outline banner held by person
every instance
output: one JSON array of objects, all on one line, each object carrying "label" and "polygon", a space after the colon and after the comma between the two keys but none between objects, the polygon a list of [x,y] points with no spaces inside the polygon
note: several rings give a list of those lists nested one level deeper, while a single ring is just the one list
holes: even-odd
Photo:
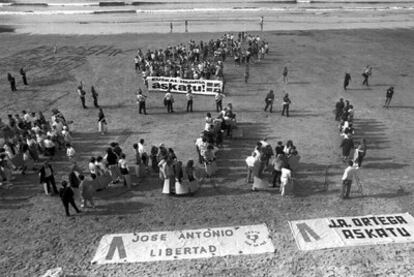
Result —
[{"label": "banner held by person", "polygon": [[173,93],[180,93],[184,94],[191,89],[192,93],[196,95],[202,95],[213,96],[219,91],[223,92],[223,82],[219,80],[198,80],[164,77],[147,77],[148,87],[148,91],[156,91],[165,92],[169,90]]},{"label": "banner held by person", "polygon": [[264,224],[254,225],[232,227],[208,228],[205,229],[151,232],[147,232],[120,234],[112,234],[103,236],[100,242],[94,258],[91,264],[126,263],[171,260],[208,258],[220,256],[250,254],[273,253],[275,250],[269,234],[268,227]]},{"label": "banner held by person", "polygon": [[414,218],[408,213],[403,214],[381,215],[374,215],[350,217],[325,218],[294,221],[290,221],[289,224],[298,247],[301,250],[311,250],[341,247],[395,243],[414,242]]}]

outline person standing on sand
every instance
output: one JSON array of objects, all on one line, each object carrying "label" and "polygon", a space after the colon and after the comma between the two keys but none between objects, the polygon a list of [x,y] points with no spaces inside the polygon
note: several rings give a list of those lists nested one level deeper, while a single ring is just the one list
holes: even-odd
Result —
[{"label": "person standing on sand", "polygon": [[286,85],[288,82],[288,69],[286,65],[283,70],[283,74],[282,72],[283,77],[283,81]]},{"label": "person standing on sand", "polygon": [[261,16],[259,22],[261,32],[263,32],[264,22],[264,16]]},{"label": "person standing on sand", "polygon": [[351,161],[348,161],[348,167],[346,168],[342,177],[342,190],[341,197],[344,199],[348,199],[350,194],[351,188],[352,183],[356,175],[356,168],[352,165],[355,164]]},{"label": "person standing on sand", "polygon": [[12,92],[17,91],[15,79],[9,72],[7,75],[8,80],[10,84],[11,90]]},{"label": "person standing on sand", "polygon": [[79,213],[81,212],[76,205],[75,201],[74,200],[74,193],[71,187],[69,186],[68,185],[67,181],[63,180],[61,184],[62,184],[62,188],[60,189],[59,194],[65,209],[66,215],[67,216],[69,217],[70,216],[69,209],[69,205],[70,203],[77,213]]},{"label": "person standing on sand", "polygon": [[362,74],[362,75],[364,78],[363,83],[362,81],[362,85],[366,85],[367,87],[369,86],[368,81],[369,78],[372,74],[372,67],[368,65],[367,65]]},{"label": "person standing on sand", "polygon": [[344,82],[344,90],[347,90],[347,86],[348,87],[351,80],[351,75],[349,73],[345,73]]},{"label": "person standing on sand", "polygon": [[173,24],[174,23],[170,22],[170,33],[174,32],[173,31]]},{"label": "person standing on sand", "polygon": [[188,20],[185,20],[185,32],[188,32]]},{"label": "person standing on sand", "polygon": [[139,106],[139,114],[141,114],[143,112],[146,116],[146,96],[142,94],[142,92],[141,87],[139,90],[138,88],[137,101],[137,102]]},{"label": "person standing on sand", "polygon": [[54,175],[54,171],[52,167],[48,162],[49,161],[45,161],[43,165],[40,169],[39,171],[40,183],[45,185],[45,192],[47,192],[47,194],[51,194],[51,190],[50,186],[52,186],[53,192],[54,194],[58,194],[58,192],[55,181]]},{"label": "person standing on sand", "polygon": [[354,143],[352,139],[349,135],[345,134],[345,136],[340,145],[341,149],[342,147],[343,160],[345,163],[348,159],[351,151],[354,147]]},{"label": "person standing on sand", "polygon": [[283,99],[283,105],[282,114],[280,115],[284,116],[286,110],[286,116],[289,117],[289,105],[291,104],[291,100],[289,99],[289,95],[286,93]]},{"label": "person standing on sand", "polygon": [[26,74],[25,70],[22,68],[20,69],[20,73],[22,77],[23,84],[27,86],[28,85],[27,81]]},{"label": "person standing on sand", "polygon": [[107,127],[106,126],[107,124],[105,116],[102,109],[103,108],[99,108],[98,121],[98,131],[103,135],[104,135]]},{"label": "person standing on sand", "polygon": [[336,103],[335,110],[335,120],[338,121],[341,119],[345,105],[344,100],[343,102],[343,98],[339,98],[341,99]]},{"label": "person standing on sand", "polygon": [[219,112],[221,112],[223,110],[222,105],[222,101],[225,96],[224,95],[221,91],[218,91],[215,96],[216,107],[216,111]]},{"label": "person standing on sand", "polygon": [[247,62],[245,68],[244,79],[246,84],[248,83],[249,75],[249,65]]},{"label": "person standing on sand", "polygon": [[394,89],[395,88],[391,87],[386,91],[386,98],[385,103],[383,107],[385,108],[389,108],[390,104],[391,101],[394,93]]},{"label": "person standing on sand", "polygon": [[94,86],[91,86],[91,93],[93,100],[94,106],[97,108],[99,108],[98,101],[98,94],[95,89]]},{"label": "person standing on sand", "polygon": [[357,168],[361,167],[362,163],[363,160],[366,155],[367,149],[366,142],[367,141],[363,138],[356,149],[355,149],[353,162],[357,165]]},{"label": "person standing on sand", "polygon": [[191,87],[189,87],[189,89],[186,94],[187,104],[186,111],[189,112],[193,112],[193,94],[191,90]]},{"label": "person standing on sand", "polygon": [[82,85],[79,85],[77,89],[78,94],[80,98],[81,102],[83,108],[86,109],[87,107],[85,103],[86,99],[85,100],[86,94],[86,93],[83,89]]},{"label": "person standing on sand", "polygon": [[174,100],[173,96],[170,91],[171,90],[168,90],[165,95],[164,98],[164,103],[166,107],[167,105],[167,111],[168,113],[172,113],[174,112],[173,108],[173,104]]},{"label": "person standing on sand", "polygon": [[274,95],[273,90],[270,90],[268,94],[266,95],[265,102],[266,104],[264,109],[265,113],[270,106],[270,113],[272,113],[272,109],[274,100]]}]

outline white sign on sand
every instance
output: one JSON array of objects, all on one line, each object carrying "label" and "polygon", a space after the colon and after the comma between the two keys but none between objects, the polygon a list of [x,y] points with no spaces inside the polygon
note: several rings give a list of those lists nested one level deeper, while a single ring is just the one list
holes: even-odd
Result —
[{"label": "white sign on sand", "polygon": [[219,80],[201,80],[185,79],[170,77],[147,77],[148,87],[148,91],[161,91],[165,92],[169,90],[174,93],[186,93],[191,88],[192,93],[196,95],[204,95],[215,96],[218,91],[223,91],[223,82]]},{"label": "white sign on sand", "polygon": [[102,237],[95,255],[92,261],[93,264],[124,263],[142,262],[166,260],[194,259],[201,258],[209,258],[219,256],[266,253],[275,251],[273,244],[269,236],[269,232],[265,224],[253,225],[233,227],[210,228],[204,229],[157,232],[117,234],[110,234]]},{"label": "white sign on sand", "polygon": [[294,221],[289,222],[293,235],[300,250],[311,250],[341,247],[378,244],[414,242],[414,219],[409,213],[403,214],[381,215],[374,215],[350,217],[323,218],[317,219]]}]

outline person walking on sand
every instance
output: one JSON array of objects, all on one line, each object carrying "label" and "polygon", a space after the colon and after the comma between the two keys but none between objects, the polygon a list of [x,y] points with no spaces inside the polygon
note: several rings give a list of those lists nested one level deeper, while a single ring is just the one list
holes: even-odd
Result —
[{"label": "person walking on sand", "polygon": [[91,93],[93,100],[94,106],[97,108],[99,108],[98,101],[98,94],[95,89],[94,86],[91,86]]},{"label": "person walking on sand", "polygon": [[22,68],[20,69],[20,73],[22,77],[23,84],[27,86],[28,84],[25,70]]},{"label": "person walking on sand", "polygon": [[70,216],[69,209],[69,205],[70,203],[77,213],[79,213],[81,212],[76,205],[74,198],[74,193],[71,187],[67,185],[69,184],[65,180],[61,182],[62,187],[59,192],[59,194],[65,209],[66,216]]},{"label": "person walking on sand", "polygon": [[363,138],[355,150],[354,155],[353,161],[357,166],[357,168],[361,167],[363,159],[365,158],[367,150],[366,142],[367,141]]},{"label": "person walking on sand", "polygon": [[98,121],[98,131],[103,135],[105,134],[107,122],[104,114],[102,108],[99,108]]},{"label": "person walking on sand", "polygon": [[356,176],[357,172],[356,168],[353,165],[355,164],[351,161],[348,161],[348,165],[346,169],[345,168],[344,173],[342,177],[342,190],[341,197],[344,199],[348,199],[350,194],[352,182]]},{"label": "person walking on sand", "polygon": [[283,107],[281,115],[284,116],[286,111],[286,116],[289,117],[289,105],[291,104],[291,100],[289,99],[289,95],[286,93],[283,99]]},{"label": "person walking on sand", "polygon": [[286,85],[288,82],[288,69],[286,65],[283,70],[282,77],[283,75],[283,81]]},{"label": "person walking on sand", "polygon": [[270,113],[272,113],[272,109],[274,100],[274,94],[273,90],[270,90],[268,94],[266,96],[265,100],[265,104],[266,104],[264,109],[265,113],[269,107],[270,109],[269,108]]},{"label": "person walking on sand", "polygon": [[395,88],[391,87],[387,89],[386,94],[386,98],[385,103],[383,107],[385,108],[389,108],[390,104],[391,101],[394,93],[394,89]]},{"label": "person walking on sand", "polygon": [[46,194],[51,194],[50,187],[51,186],[54,194],[58,194],[58,192],[55,181],[54,175],[54,171],[52,167],[48,162],[49,161],[45,161],[43,165],[40,169],[39,171],[40,183],[44,185],[44,187]]},{"label": "person walking on sand", "polygon": [[354,147],[354,143],[352,138],[349,135],[345,134],[345,136],[340,145],[340,146],[342,149],[343,160],[345,163],[348,159],[351,151]]},{"label": "person walking on sand", "polygon": [[350,73],[346,72],[345,74],[344,81],[344,90],[347,90],[347,86],[348,87],[351,80],[351,76]]},{"label": "person walking on sand", "polygon": [[362,85],[366,85],[367,87],[369,86],[368,81],[369,78],[372,74],[372,67],[368,65],[367,65],[362,74],[362,75],[364,79],[362,83]]},{"label": "person walking on sand", "polygon": [[142,94],[142,92],[141,87],[138,91],[137,98],[137,102],[139,106],[139,114],[142,114],[142,111],[145,115],[147,114],[146,109],[146,96]]},{"label": "person walking on sand", "polygon": [[[86,98],[86,92],[84,90],[82,85],[80,85],[79,85],[77,89],[78,94],[80,98],[81,102],[83,108],[86,109],[87,107],[85,103],[86,99],[85,96]],[[82,82],[80,83],[82,84]]]}]

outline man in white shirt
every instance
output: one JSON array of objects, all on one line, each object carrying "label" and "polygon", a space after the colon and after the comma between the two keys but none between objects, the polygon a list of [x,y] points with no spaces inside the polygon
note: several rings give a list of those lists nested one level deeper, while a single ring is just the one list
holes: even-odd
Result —
[{"label": "man in white shirt", "polygon": [[207,140],[203,133],[201,133],[199,138],[197,139],[195,143],[196,147],[196,150],[199,156],[199,163],[202,164],[203,162],[203,156],[205,152],[207,149]]},{"label": "man in white shirt", "polygon": [[139,114],[143,113],[142,112],[142,110],[145,115],[147,114],[146,111],[146,96],[142,94],[142,90],[140,88],[138,91],[137,98],[137,102],[139,106]]},{"label": "man in white shirt", "polygon": [[353,165],[353,161],[348,161],[348,166],[345,170],[342,179],[342,198],[345,199],[349,198],[349,196],[351,188],[352,183],[357,173],[356,169]]},{"label": "man in white shirt", "polygon": [[66,145],[67,148],[66,153],[69,160],[73,160],[75,156],[76,152],[74,148],[69,144]]},{"label": "man in white shirt", "polygon": [[171,90],[168,90],[164,97],[164,102],[167,107],[167,112],[170,113],[174,112],[173,109],[173,104],[174,100],[173,96],[170,91]]},{"label": "man in white shirt", "polygon": [[281,183],[280,192],[281,190],[281,195],[284,196],[285,194],[287,184],[288,185],[291,178],[291,170],[283,167],[281,170],[281,175],[280,179]]},{"label": "man in white shirt", "polygon": [[221,91],[217,92],[219,93],[216,93],[215,97],[216,105],[216,110],[217,112],[221,112],[223,110],[222,105],[222,101],[225,96],[223,95]]},{"label": "man in white shirt", "polygon": [[189,89],[186,94],[187,104],[187,109],[186,107],[187,112],[193,112],[193,94],[191,90],[191,87],[189,87]]},{"label": "man in white shirt", "polygon": [[146,167],[147,165],[148,167],[148,161],[149,161],[148,157],[144,144],[145,143],[144,139],[140,139],[139,143],[138,144],[138,152],[142,160]]}]

